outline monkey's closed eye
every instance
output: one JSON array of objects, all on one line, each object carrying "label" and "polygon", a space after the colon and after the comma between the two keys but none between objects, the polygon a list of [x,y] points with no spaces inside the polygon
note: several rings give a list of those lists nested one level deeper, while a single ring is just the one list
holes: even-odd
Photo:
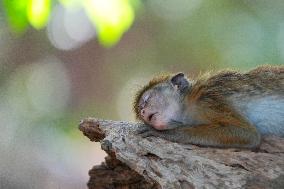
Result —
[{"label": "monkey's closed eye", "polygon": [[147,100],[146,102],[144,98],[143,97],[141,101],[138,106],[138,107],[140,110],[144,108],[146,106],[147,102]]},{"label": "monkey's closed eye", "polygon": [[144,97],[142,97],[142,101],[139,105],[140,110],[141,109],[145,107],[148,102],[150,98],[150,94],[149,94]]},{"label": "monkey's closed eye", "polygon": [[147,103],[150,97],[150,94],[146,95],[143,99],[144,103]]}]

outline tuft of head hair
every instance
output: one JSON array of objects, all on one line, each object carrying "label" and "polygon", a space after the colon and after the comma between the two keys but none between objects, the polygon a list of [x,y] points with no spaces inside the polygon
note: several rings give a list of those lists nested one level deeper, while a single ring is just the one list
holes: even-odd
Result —
[{"label": "tuft of head hair", "polygon": [[162,74],[158,76],[157,76],[150,80],[148,84],[147,84],[137,91],[135,96],[134,99],[133,106],[133,110],[136,116],[136,119],[140,119],[139,114],[140,114],[139,109],[139,101],[143,94],[148,90],[152,88],[156,85],[158,84],[166,81],[169,80],[172,75],[173,74]]}]

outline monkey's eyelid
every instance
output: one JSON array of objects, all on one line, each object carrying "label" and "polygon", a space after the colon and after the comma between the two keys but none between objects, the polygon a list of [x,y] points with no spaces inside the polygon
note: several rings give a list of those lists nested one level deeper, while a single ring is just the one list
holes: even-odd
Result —
[{"label": "monkey's eyelid", "polygon": [[147,94],[144,98],[144,101],[147,101],[149,99],[150,95],[151,94]]},{"label": "monkey's eyelid", "polygon": [[149,100],[150,94],[149,94],[147,95],[143,98],[144,103],[147,103],[148,98]]}]

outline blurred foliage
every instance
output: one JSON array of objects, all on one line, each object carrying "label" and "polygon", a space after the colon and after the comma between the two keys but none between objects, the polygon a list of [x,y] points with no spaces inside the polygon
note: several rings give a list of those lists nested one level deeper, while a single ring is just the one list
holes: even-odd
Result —
[{"label": "blurred foliage", "polygon": [[18,32],[25,30],[27,28],[28,24],[27,14],[27,10],[28,0],[4,0],[4,6],[6,10],[8,21],[10,24],[13,30],[17,31]]},{"label": "blurred foliage", "polygon": [[39,29],[43,28],[46,24],[48,20],[51,10],[51,0],[30,0],[28,1],[27,10],[27,16],[30,23],[34,28]]},{"label": "blurred foliage", "polygon": [[[203,72],[225,68],[232,68],[245,71],[262,64],[284,64],[284,0],[266,0],[153,0],[149,1],[129,0],[3,0],[0,9],[0,121],[1,125],[0,140],[0,188],[67,188],[84,188],[88,178],[87,172],[90,167],[103,159],[103,154],[79,132],[77,126],[80,119],[90,116],[107,119],[134,121],[131,104],[135,92],[151,78],[161,72],[185,72],[191,78]],[[1,181],[6,179],[11,186],[2,187]]]},{"label": "blurred foliage", "polygon": [[128,1],[124,0],[86,0],[84,2],[84,6],[92,22],[96,25],[99,36],[99,39],[101,43],[107,46],[111,46],[119,40],[124,32],[129,28],[132,23],[134,19],[134,13],[132,8]]},{"label": "blurred foliage", "polygon": [[139,0],[69,0],[61,0],[57,1],[53,0],[4,0],[4,7],[6,11],[7,19],[12,29],[17,32],[24,32],[30,24],[33,28],[37,29],[41,29],[46,26],[52,11],[53,4],[60,3],[68,9],[79,7],[83,7],[87,13],[95,28],[97,29],[99,42],[106,47],[112,46],[118,42],[123,34],[127,31],[132,24],[134,20],[134,10],[139,4]]}]

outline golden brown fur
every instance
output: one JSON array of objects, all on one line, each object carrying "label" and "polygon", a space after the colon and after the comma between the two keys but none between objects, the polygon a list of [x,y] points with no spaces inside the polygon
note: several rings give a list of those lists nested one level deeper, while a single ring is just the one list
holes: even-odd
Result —
[{"label": "golden brown fur", "polygon": [[199,110],[206,110],[204,113],[204,119],[210,119],[214,123],[218,123],[224,125],[228,123],[238,126],[242,126],[243,124],[247,124],[247,121],[242,119],[240,115],[233,110],[230,104],[226,101],[224,97],[238,94],[240,98],[245,98],[249,95],[258,96],[263,96],[271,94],[271,93],[280,95],[284,95],[284,67],[279,66],[277,67],[267,66],[263,66],[255,69],[246,73],[242,73],[235,71],[222,71],[214,75],[209,75],[201,76],[193,85],[189,96],[188,97],[190,103],[196,103],[200,106]]},{"label": "golden brown fur", "polygon": [[[209,146],[230,147],[256,147],[259,143],[259,133],[254,125],[238,111],[234,107],[230,98],[241,102],[249,99],[256,99],[271,96],[277,96],[283,105],[284,89],[284,66],[262,66],[245,73],[229,70],[222,71],[215,74],[206,74],[199,76],[196,80],[192,80],[191,86],[185,98],[186,107],[191,107],[187,115],[194,115],[195,122],[204,124],[184,126],[174,130],[180,134],[175,135],[168,130],[167,134],[156,133],[156,135],[178,142],[185,141],[191,143]],[[152,80],[137,93],[134,102],[134,110],[137,118],[142,119],[138,108],[140,99],[145,92],[153,88],[160,83],[169,82],[171,75],[163,75]],[[280,110],[278,111],[283,111],[283,106]]]}]

